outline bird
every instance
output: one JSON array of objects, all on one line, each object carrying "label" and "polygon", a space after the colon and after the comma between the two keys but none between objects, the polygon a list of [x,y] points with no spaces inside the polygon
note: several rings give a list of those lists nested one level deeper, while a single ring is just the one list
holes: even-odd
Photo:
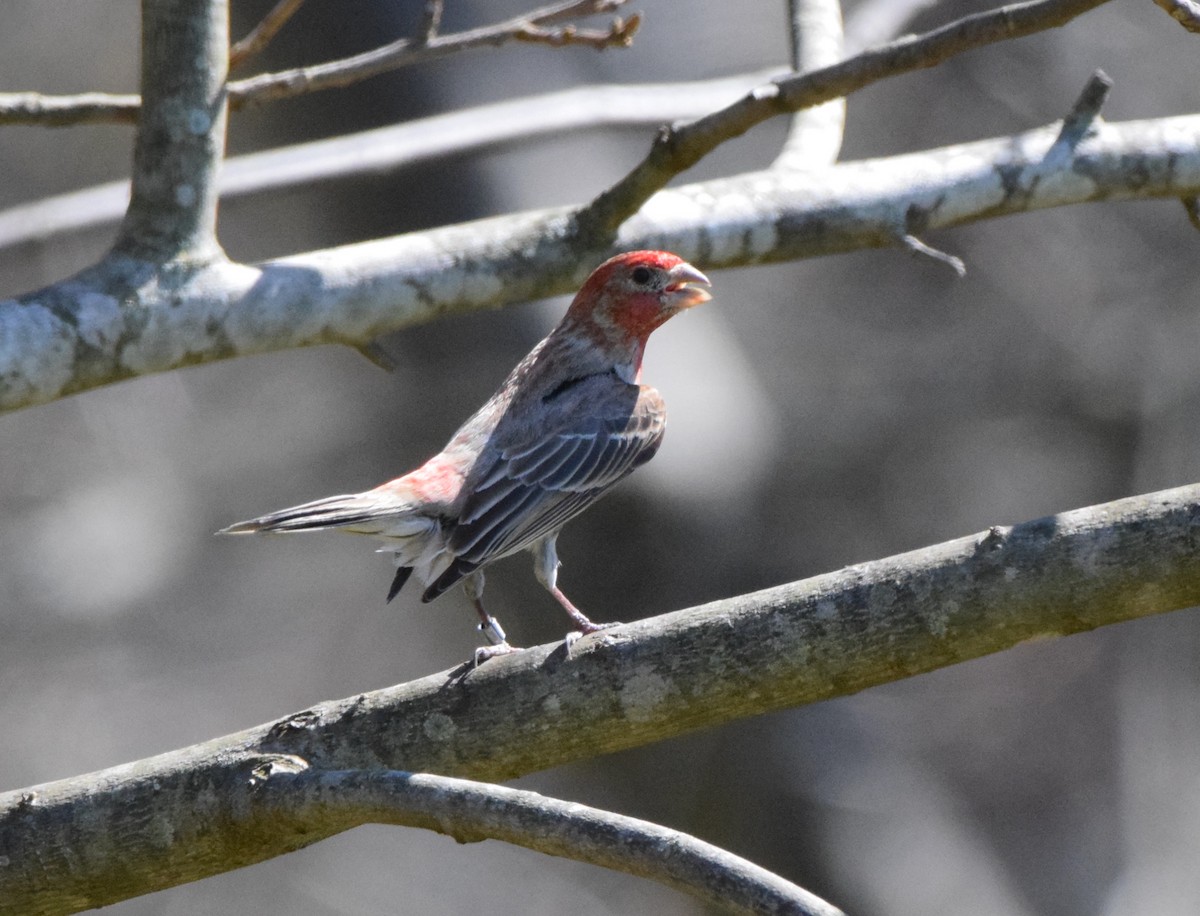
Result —
[{"label": "bird", "polygon": [[666,418],[664,401],[655,389],[640,382],[648,335],[674,315],[711,299],[709,278],[675,253],[644,249],[620,254],[599,265],[581,286],[559,324],[520,361],[489,400],[456,431],[443,450],[412,471],[364,492],[328,497],[229,525],[218,534],[281,533],[333,529],[383,540],[379,553],[392,553],[396,571],[386,598],[390,603],[414,574],[424,588],[421,600],[428,603],[461,582],[479,618],[478,628],[490,645],[477,651],[476,661],[513,650],[502,627],[483,605],[484,571],[492,562],[527,549],[533,554],[535,577],[565,610],[574,628],[568,639],[613,625],[592,623],[559,589],[556,539],[563,526],[655,454],[663,440]]}]

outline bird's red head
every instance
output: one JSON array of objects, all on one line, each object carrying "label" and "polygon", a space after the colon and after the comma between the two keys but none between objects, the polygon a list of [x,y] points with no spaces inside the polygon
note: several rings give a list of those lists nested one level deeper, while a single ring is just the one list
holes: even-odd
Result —
[{"label": "bird's red head", "polygon": [[709,300],[711,296],[706,289],[710,284],[705,275],[675,254],[662,251],[634,251],[615,256],[596,268],[578,292],[568,312],[568,320],[590,327],[612,342],[643,345],[652,331],[678,312]]}]

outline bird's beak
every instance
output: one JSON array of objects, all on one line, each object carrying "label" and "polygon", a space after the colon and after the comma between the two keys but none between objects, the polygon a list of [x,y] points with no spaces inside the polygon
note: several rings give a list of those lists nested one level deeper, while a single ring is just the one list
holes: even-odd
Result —
[{"label": "bird's beak", "polygon": [[668,271],[669,282],[665,289],[670,304],[674,307],[680,309],[690,308],[710,300],[711,296],[707,289],[711,284],[707,277],[700,271],[688,263],[682,262]]}]

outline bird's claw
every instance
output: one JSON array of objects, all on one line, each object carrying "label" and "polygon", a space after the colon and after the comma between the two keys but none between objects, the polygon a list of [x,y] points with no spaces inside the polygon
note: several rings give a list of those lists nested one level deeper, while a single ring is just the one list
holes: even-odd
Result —
[{"label": "bird's claw", "polygon": [[480,664],[492,658],[516,652],[518,649],[512,646],[505,641],[488,646],[480,647],[475,650],[473,658],[473,667],[478,668]]},{"label": "bird's claw", "polygon": [[621,622],[617,621],[597,624],[589,621],[586,629],[573,630],[567,633],[564,640],[567,656],[570,657],[572,646],[580,639],[585,636],[604,631],[621,625]]},{"label": "bird's claw", "polygon": [[489,645],[477,648],[474,653],[473,662],[473,667],[477,667],[483,662],[491,658],[512,653],[518,650],[507,642],[505,631],[496,618],[489,615],[476,627],[488,641]]}]

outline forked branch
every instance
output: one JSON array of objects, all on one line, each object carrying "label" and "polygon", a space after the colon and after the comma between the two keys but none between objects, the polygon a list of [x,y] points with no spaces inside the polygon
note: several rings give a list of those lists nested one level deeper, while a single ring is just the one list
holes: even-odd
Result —
[{"label": "forked branch", "polygon": [[646,157],[618,183],[598,197],[577,216],[574,230],[580,238],[599,245],[611,238],[619,226],[674,177],[694,165],[720,145],[744,133],[752,127],[778,115],[793,112],[848,95],[875,82],[916,70],[935,66],[955,55],[1004,40],[1022,37],[1062,25],[1109,0],[1029,0],[963,18],[920,36],[906,36],[842,62],[800,75],[779,78],[756,89],[732,105],[689,124],[661,130]]},{"label": "forked branch", "polygon": [[304,0],[280,0],[255,27],[241,40],[231,46],[229,56],[229,69],[233,70],[263,50],[303,4]]},{"label": "forked branch", "polygon": [[430,829],[464,842],[494,839],[542,852],[658,881],[728,913],[762,916],[785,913],[797,916],[842,916],[838,909],[797,886],[737,856],[681,832],[649,822],[529,792],[450,777],[392,771],[319,771],[304,769],[294,760],[281,759],[274,767],[261,767],[250,792],[277,818],[281,829],[300,829],[318,823],[336,822],[345,829],[370,822]]},{"label": "forked branch", "polygon": [[583,44],[598,48],[627,46],[638,24],[636,15],[625,21],[617,18],[607,31],[576,30],[572,40],[568,27],[553,28],[566,20],[609,12],[624,4],[627,0],[571,0],[533,10],[520,16],[486,26],[448,35],[427,32],[415,38],[405,38],[361,54],[346,58],[280,72],[264,74],[232,82],[228,86],[231,107],[237,108],[321,90],[344,87],[376,75],[475,48],[500,46],[513,40],[554,45]]},{"label": "forked branch", "polygon": [[[1083,509],[978,534],[779,587],[625,625],[563,645],[542,646],[387,689],[325,703],[262,726],[130,765],[0,795],[0,897],[14,912],[51,915],[97,906],[268,859],[348,828],[343,811],[301,822],[285,818],[288,773],[407,768],[493,782],[774,710],[841,696],[1021,644],[1200,604],[1200,486],[1190,486]],[[268,791],[278,775],[280,798]]]},{"label": "forked branch", "polygon": [[[597,49],[629,46],[640,23],[640,16],[614,17],[606,29],[584,29],[568,20],[609,13],[624,5],[628,0],[570,0],[529,11],[522,15],[490,25],[446,35],[439,34],[441,3],[428,3],[419,36],[399,40],[361,54],[338,60],[231,81],[227,87],[229,105],[238,108],[327,89],[344,87],[380,74],[472,49],[521,42],[554,46],[581,45]],[[140,103],[138,96],[96,93],[58,97],[34,92],[0,92],[0,124],[64,126],[88,123],[137,123]],[[256,28],[230,49],[229,68],[242,64],[264,48],[300,5],[301,0],[281,0]]]}]

